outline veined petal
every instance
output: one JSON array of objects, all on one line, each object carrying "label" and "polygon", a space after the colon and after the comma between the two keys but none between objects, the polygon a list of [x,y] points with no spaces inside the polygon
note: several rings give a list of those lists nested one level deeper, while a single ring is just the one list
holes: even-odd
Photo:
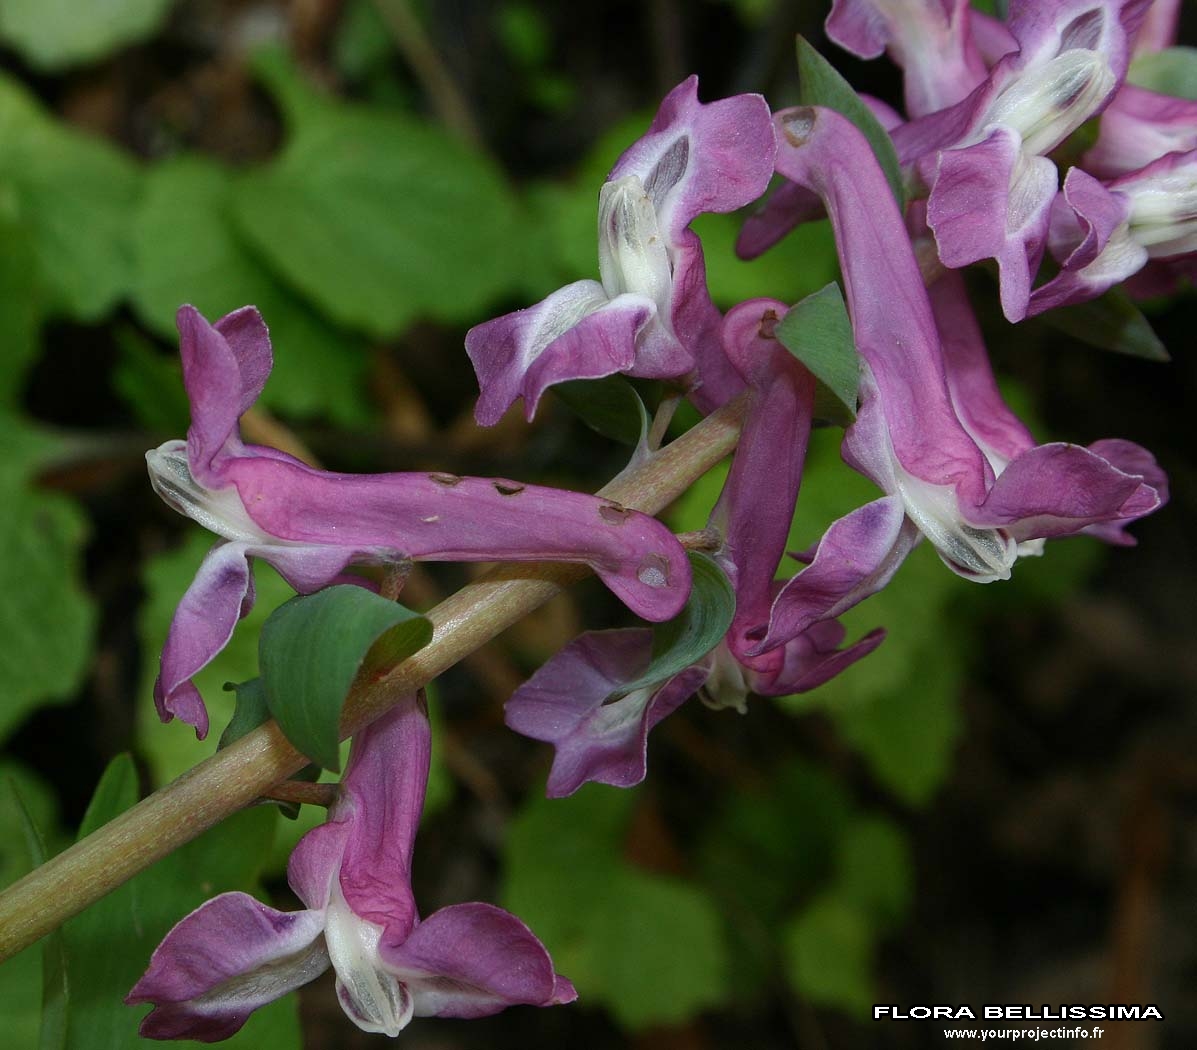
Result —
[{"label": "veined petal", "polygon": [[628,370],[633,364],[637,337],[656,315],[655,301],[641,296],[627,296],[614,305],[600,283],[588,279],[565,286],[538,304],[475,326],[466,334],[465,347],[477,375],[481,392],[474,416],[483,427],[495,424],[517,398],[524,397],[526,415],[530,420],[544,391],[555,382],[583,378],[596,378]]},{"label": "veined petal", "polygon": [[[334,887],[333,894],[325,913],[326,921],[325,935],[329,957],[336,973],[336,991],[343,1010],[358,1027],[367,1032],[396,1037],[413,1017],[414,1002],[406,986],[382,964],[378,949],[384,928],[355,913],[342,896],[338,887]],[[386,869],[379,868],[375,876],[381,880]]]},{"label": "veined petal", "polygon": [[401,944],[384,939],[379,949],[383,960],[410,992],[416,1016],[474,1018],[494,1014],[514,1004],[546,1006],[572,1002],[577,994],[569,981],[555,974],[550,956],[536,936],[516,916],[486,903],[466,903],[443,908],[419,924]]},{"label": "veined petal", "polygon": [[696,691],[706,676],[705,668],[690,668],[663,682],[620,695],[625,685],[640,678],[648,665],[652,648],[652,631],[640,629],[585,632],[548,661],[512,695],[505,706],[505,724],[522,735],[554,744],[556,754],[547,784],[548,797],[565,797],[589,780],[627,788],[645,777],[648,732]]},{"label": "veined petal", "polygon": [[313,470],[301,464],[244,456],[228,463],[224,471],[259,528],[283,543],[371,552],[390,549],[397,556],[423,560],[567,561],[589,564],[606,585],[637,614],[655,622],[675,616],[688,596],[690,580],[689,560],[673,535],[661,522],[598,497],[500,479],[465,478],[437,472],[425,474],[348,475]]},{"label": "veined petal", "polygon": [[846,649],[839,649],[846,630],[835,620],[822,620],[788,642],[782,651],[784,658],[781,668],[763,680],[753,679],[753,690],[764,696],[783,696],[808,692],[827,682],[876,649],[884,639],[886,632],[880,628],[874,630]]},{"label": "veined petal", "polygon": [[330,965],[323,941],[324,915],[319,911],[279,912],[242,893],[228,893],[215,897],[177,923],[154,952],[148,970],[126,997],[127,1004],[154,1003],[154,1008],[141,1023],[140,1035],[157,1039],[189,1038],[212,1042],[228,1038],[241,1028],[252,1011],[311,981]]},{"label": "veined petal", "polygon": [[1140,475],[1126,473],[1097,453],[1077,445],[1055,443],[1035,447],[1014,460],[999,476],[983,505],[970,510],[970,518],[977,526],[1003,529],[1020,540],[1073,534],[1090,525],[1138,518],[1158,508],[1162,502],[1159,492]]},{"label": "veined petal", "polygon": [[1184,152],[1197,148],[1197,101],[1160,94],[1131,84],[1123,84],[1102,114],[1098,139],[1081,161],[1085,170],[1101,178],[1109,178],[1137,170],[1169,153]]},{"label": "veined petal", "polygon": [[635,175],[647,191],[668,244],[674,246],[682,230],[701,213],[734,211],[760,197],[769,183],[773,165],[773,138],[768,105],[761,95],[743,94],[705,104],[698,102],[698,78],[693,75],[667,94],[646,134],[624,152],[608,176],[611,181]]},{"label": "veined petal", "polygon": [[1142,23],[1134,39],[1134,51],[1135,55],[1162,50],[1174,44],[1176,40],[1180,14],[1181,0],[1151,0]]},{"label": "veined petal", "polygon": [[193,472],[200,482],[215,484],[220,460],[225,451],[237,451],[241,446],[237,429],[238,419],[259,397],[272,367],[272,355],[267,329],[257,309],[248,306],[227,315],[211,325],[193,306],[185,305],[177,313],[184,382],[192,410],[192,421],[188,436],[188,450]]},{"label": "veined petal", "polygon": [[963,148],[946,150],[940,154],[938,173],[928,202],[927,221],[933,231],[943,265],[955,269],[986,258],[996,258],[1000,269],[1003,312],[1013,322],[1025,317],[1032,280],[1041,262],[1047,237],[1051,205],[1057,191],[1057,170],[1050,160],[1028,154],[1016,132],[1001,126],[994,128],[985,140]]},{"label": "veined petal", "polygon": [[[1145,484],[1156,492],[1160,507],[1169,501],[1169,480],[1151,452],[1134,443],[1120,439],[1102,439],[1088,446],[1090,452],[1100,457],[1125,474],[1140,476]],[[1125,530],[1127,526],[1135,521],[1137,517],[1128,517],[1086,527],[1082,531],[1115,546],[1134,546],[1137,540]]]},{"label": "veined petal", "polygon": [[339,891],[353,914],[384,929],[389,938],[402,939],[416,922],[416,910],[410,884],[412,850],[424,801],[431,756],[431,730],[423,695],[408,695],[376,721],[355,735],[349,763],[341,783],[341,795],[330,813],[330,820],[347,823],[349,828],[338,876]]},{"label": "veined petal", "polygon": [[833,619],[884,587],[891,579],[919,539],[919,532],[907,518],[904,504],[898,496],[887,496],[861,507],[833,523],[820,540],[810,564],[783,586],[774,599],[765,633],[749,655],[759,655],[786,644],[820,620]]},{"label": "veined petal", "polygon": [[177,606],[162,653],[159,672],[154,687],[154,696],[160,718],[167,723],[177,716],[196,729],[197,738],[204,739],[208,730],[208,716],[199,692],[191,683],[191,678],[210,662],[226,645],[238,621],[250,611],[254,602],[247,544],[227,542],[218,544],[208,553],[191,585]]}]

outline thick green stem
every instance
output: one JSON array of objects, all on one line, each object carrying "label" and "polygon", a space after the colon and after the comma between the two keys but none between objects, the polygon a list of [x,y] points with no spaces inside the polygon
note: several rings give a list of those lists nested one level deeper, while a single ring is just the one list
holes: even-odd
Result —
[{"label": "thick green stem", "polygon": [[[214,755],[0,893],[0,962],[26,947],[160,859],[257,798],[304,766],[307,760],[288,743],[274,722],[269,722]],[[345,704],[342,732],[346,737],[379,716],[403,696],[424,685],[558,593],[561,588],[586,576],[585,567],[552,563],[500,566],[437,605],[427,614],[435,628],[431,643],[382,677],[355,684]],[[644,463],[602,488],[601,495],[653,515],[680,496],[694,481],[731,452],[738,438],[745,403],[740,399],[725,406]]]}]

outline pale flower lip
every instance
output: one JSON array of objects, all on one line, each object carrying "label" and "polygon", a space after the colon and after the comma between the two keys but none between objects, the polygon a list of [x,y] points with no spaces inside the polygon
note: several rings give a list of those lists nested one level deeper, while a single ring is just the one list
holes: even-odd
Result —
[{"label": "pale flower lip", "polygon": [[718,344],[719,314],[707,294],[701,243],[688,225],[701,213],[734,211],[762,195],[772,174],[773,148],[768,105],[761,96],[744,94],[702,105],[697,99],[698,80],[693,75],[667,95],[647,133],[623,154],[599,192],[598,243],[600,281],[584,280],[563,287],[537,304],[473,327],[466,336],[466,348],[482,388],[475,415],[479,424],[490,426],[520,397],[530,420],[543,393],[555,383],[620,374],[678,381],[691,388],[702,410],[710,410],[740,390]]},{"label": "pale flower lip", "polygon": [[[168,504],[221,537],[180,602],[163,651],[154,697],[163,720],[179,717],[206,734],[207,710],[190,679],[221,650],[253,602],[251,558],[269,561],[298,592],[309,593],[341,579],[350,564],[397,563],[410,560],[564,561],[586,563],[631,610],[651,621],[667,620],[682,609],[690,589],[690,565],[683,549],[664,524],[595,496],[495,478],[471,478],[441,473],[341,474],[315,470],[275,449],[243,444],[238,433],[238,417],[255,402],[272,368],[271,348],[265,325],[255,308],[246,307],[210,325],[192,306],[178,311],[185,384],[193,410],[187,441],[171,441],[146,454],[153,487]],[[350,575],[343,582],[365,582]]]},{"label": "pale flower lip", "polygon": [[413,693],[355,736],[338,800],[329,811],[328,821],[305,835],[292,853],[287,879],[307,910],[281,913],[240,892],[222,893],[179,921],[154,952],[147,971],[125,998],[128,1004],[153,1003],[154,1009],[142,1020],[140,1033],[145,1038],[222,1040],[238,1032],[252,1011],[313,980],[331,966],[336,972],[338,997],[347,1015],[364,1031],[397,1036],[414,1016],[482,1017],[518,1004],[545,1006],[574,1001],[576,993],[570,982],[556,973],[546,948],[517,917],[490,904],[472,903],[447,906],[421,921],[411,889],[411,856],[428,778],[431,734],[423,697]]}]

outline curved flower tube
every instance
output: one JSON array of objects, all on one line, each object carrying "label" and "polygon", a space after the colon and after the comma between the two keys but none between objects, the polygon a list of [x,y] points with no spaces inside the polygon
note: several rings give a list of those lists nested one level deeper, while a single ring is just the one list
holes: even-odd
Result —
[{"label": "curved flower tube", "polygon": [[690,569],[684,550],[662,523],[602,498],[499,479],[464,478],[442,473],[351,475],[315,470],[277,450],[241,443],[237,419],[258,397],[272,366],[268,334],[257,311],[248,306],[210,325],[194,308],[185,305],[178,314],[185,383],[193,410],[187,441],[171,441],[147,453],[151,482],[167,504],[221,536],[179,605],[164,648],[154,696],[164,722],[178,715],[205,735],[208,715],[190,679],[225,646],[236,624],[253,604],[249,559],[259,557],[273,565],[296,590],[307,594],[339,579],[350,564],[398,563],[410,560],[556,560],[587,563],[623,602],[644,618],[658,622],[677,614],[689,593]]},{"label": "curved flower tube", "polygon": [[476,326],[466,336],[466,347],[482,388],[475,415],[480,425],[493,425],[520,396],[530,420],[544,391],[556,382],[618,374],[687,381],[704,411],[717,406],[739,391],[733,373],[722,357],[718,341],[719,314],[708,297],[701,243],[688,225],[702,212],[732,212],[762,195],[772,174],[772,146],[768,106],[760,95],[741,95],[707,104],[697,101],[698,78],[691,76],[665,98],[647,133],[623,154],[600,191],[598,225],[600,281],[584,280],[564,287],[536,305]]},{"label": "curved flower tube", "polygon": [[146,973],[128,994],[127,1004],[153,1003],[139,1030],[144,1038],[219,1041],[236,1033],[255,1009],[315,979],[331,965],[336,974],[338,998],[347,1015],[364,1031],[396,1036],[415,1016],[482,1017],[516,1004],[545,1006],[574,1001],[576,993],[569,981],[556,974],[545,947],[517,917],[489,904],[471,903],[447,906],[421,921],[411,890],[412,848],[425,794],[430,758],[430,729],[422,697],[413,694],[355,737],[338,800],[330,810],[328,822],[306,834],[292,853],[287,879],[307,910],[281,913],[240,892],[221,894],[178,922],[154,952]]},{"label": "curved flower tube", "polygon": [[846,119],[829,110],[806,108],[777,113],[779,172],[822,196],[835,232],[855,338],[863,364],[860,412],[845,436],[843,458],[903,504],[906,515],[935,546],[942,560],[959,574],[983,583],[1008,577],[1022,543],[1142,516],[1161,506],[1162,495],[1144,474],[1126,472],[1097,452],[1066,444],[1027,447],[999,468],[991,463],[963,422],[949,387],[940,333],[900,215],[865,139]]}]

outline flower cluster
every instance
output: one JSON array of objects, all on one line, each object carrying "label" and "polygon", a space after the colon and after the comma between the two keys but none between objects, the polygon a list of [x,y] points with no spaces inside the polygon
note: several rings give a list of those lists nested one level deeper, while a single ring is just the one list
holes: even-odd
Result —
[{"label": "flower cluster", "polygon": [[[705,414],[741,396],[747,405],[741,438],[707,531],[737,604],[726,633],[711,651],[654,678],[651,627],[585,633],[547,662],[507,703],[507,725],[556,749],[547,792],[565,796],[589,780],[626,787],[645,777],[648,731],[691,697],[743,711],[748,695],[783,696],[817,688],[883,643],[881,627],[847,644],[839,616],[888,585],[910,551],[925,537],[950,571],[981,584],[1008,579],[1019,557],[1042,554],[1046,541],[1083,532],[1113,544],[1134,543],[1126,527],[1166,502],[1167,480],[1149,452],[1125,440],[1040,444],[1001,398],[959,268],[995,259],[1008,320],[1092,297],[1132,277],[1131,292],[1157,291],[1189,273],[1197,240],[1197,106],[1125,83],[1131,57],[1169,43],[1178,5],[1144,0],[1011,0],[1006,23],[975,14],[964,0],[836,0],[826,26],[832,39],[863,58],[887,52],[904,68],[906,114],[869,102],[893,141],[909,199],[899,203],[864,134],[836,110],[812,106],[774,112],[755,94],[701,104],[695,77],[670,92],[645,135],[623,154],[598,192],[598,280],[575,281],[537,304],[474,327],[465,343],[479,381],[478,422],[492,425],[520,398],[529,419],[553,384],[620,374],[664,382]],[[242,444],[237,419],[257,399],[272,363],[262,318],[248,307],[211,324],[188,306],[178,319],[192,423],[188,436],[147,454],[153,485],[166,501],[221,537],[177,609],[154,693],[163,719],[179,716],[204,734],[208,718],[191,678],[221,649],[253,600],[249,560],[264,558],[303,594],[339,581],[369,585],[352,566],[431,560],[561,560],[585,563],[639,617],[660,623],[684,608],[691,568],[681,544],[661,523],[600,498],[506,481],[434,473],[361,476],[319,472],[275,450]],[[333,967],[344,1010],[363,1029],[395,1035],[413,1015],[479,1016],[515,1003],[547,1005],[575,998],[536,937],[513,916],[485,904],[454,905],[420,921],[411,895],[411,851],[428,769],[428,720],[414,695],[358,737],[329,822],[299,843],[288,877],[307,910],[282,914],[241,894],[223,894],[179,922],[129,998],[155,1004],[142,1029],[151,1037],[226,1038],[254,1008]],[[817,379],[777,336],[790,305],[756,298],[720,314],[707,291],[702,247],[690,224],[702,213],[735,211],[761,198],[775,173],[784,181],[742,230],[740,252],[762,252],[800,221],[826,214],[834,231],[859,374],[857,401],[842,440],[843,460],[878,486],[879,496],[833,523],[809,552],[786,552],[815,414]],[[1085,122],[1103,113],[1097,139],[1062,180],[1050,155]],[[1059,271],[1034,287],[1049,247]],[[788,553],[802,565],[793,576],[781,571]]]}]

